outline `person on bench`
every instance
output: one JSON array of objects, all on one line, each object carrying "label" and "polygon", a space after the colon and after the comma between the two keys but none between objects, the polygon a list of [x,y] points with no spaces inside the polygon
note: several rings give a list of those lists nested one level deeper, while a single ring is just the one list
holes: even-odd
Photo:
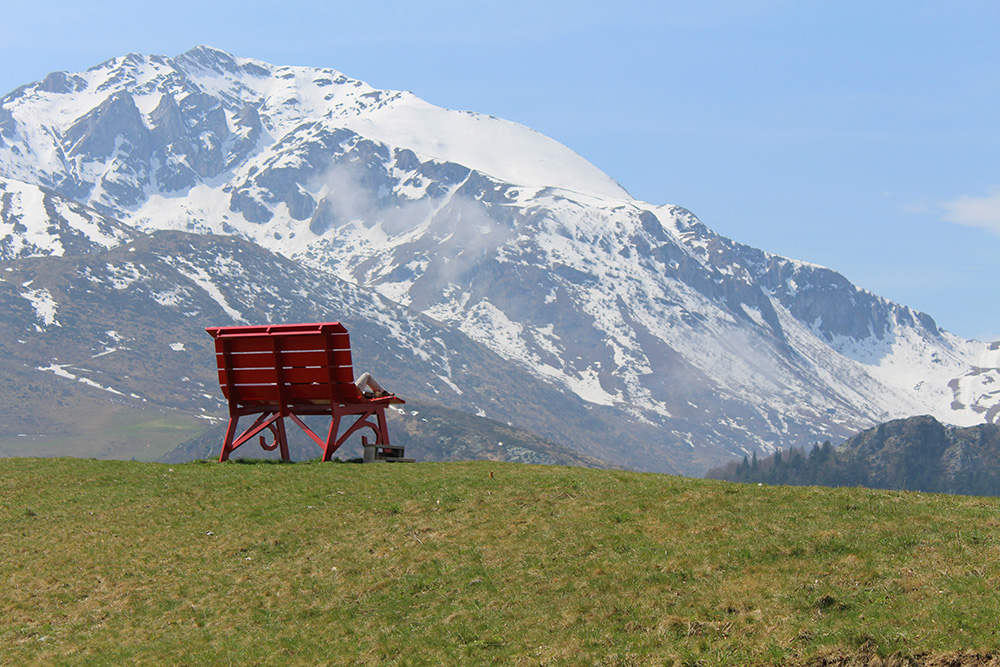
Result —
[{"label": "person on bench", "polygon": [[381,398],[390,394],[368,373],[366,372],[356,379],[355,384],[362,395],[367,398]]}]

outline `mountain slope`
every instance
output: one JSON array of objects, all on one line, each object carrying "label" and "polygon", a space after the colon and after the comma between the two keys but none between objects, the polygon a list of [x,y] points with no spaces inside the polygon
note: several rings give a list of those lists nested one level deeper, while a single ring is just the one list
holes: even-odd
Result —
[{"label": "mountain slope", "polygon": [[114,247],[135,237],[137,231],[121,223],[42,187],[0,177],[0,260],[13,260],[27,257],[79,255],[96,250]]},{"label": "mountain slope", "polygon": [[[356,374],[368,370],[402,396],[473,413],[488,413],[539,433],[556,432],[587,444],[587,449],[599,451],[610,425],[591,415],[581,400],[554,391],[468,338],[328,275],[309,270],[238,238],[159,231],[115,248],[75,257],[49,257],[21,260],[0,270],[0,307],[6,315],[0,325],[0,353],[5,367],[2,403],[20,408],[6,412],[0,420],[3,433],[67,438],[80,429],[86,415],[97,420],[114,408],[200,416],[209,423],[223,418],[225,405],[218,387],[212,342],[203,327],[253,321],[342,321],[350,330]],[[560,423],[572,414],[573,424]]]},{"label": "mountain slope", "polygon": [[[517,424],[591,456],[646,469],[697,472],[734,454],[843,436],[892,417],[928,412],[959,425],[996,420],[1000,407],[998,349],[939,330],[932,318],[859,289],[833,271],[756,250],[716,235],[684,208],[636,202],[619,185],[567,148],[522,126],[482,115],[436,108],[408,93],[377,90],[332,70],[273,66],[201,46],[175,58],[129,54],[80,73],[55,73],[0,100],[0,177],[59,193],[125,225],[125,235],[161,229],[240,236],[286,258],[262,263],[258,275],[277,296],[282,276],[294,267],[304,284],[300,307],[270,307],[265,296],[236,304],[249,270],[238,257],[214,265],[185,240],[163,261],[182,280],[219,290],[216,313],[233,321],[269,321],[316,312],[307,304],[336,277],[353,287],[351,307],[335,306],[338,317],[374,294],[351,325],[376,340],[379,328],[400,333],[406,321],[435,322],[408,332],[410,354],[444,360],[448,351],[472,344],[465,367],[442,361],[422,370],[445,405]],[[23,229],[10,247],[36,248],[48,214],[38,207],[20,218],[44,221]],[[529,398],[493,387],[499,374],[535,388]],[[410,373],[407,354],[398,354],[384,368],[388,375]]]}]

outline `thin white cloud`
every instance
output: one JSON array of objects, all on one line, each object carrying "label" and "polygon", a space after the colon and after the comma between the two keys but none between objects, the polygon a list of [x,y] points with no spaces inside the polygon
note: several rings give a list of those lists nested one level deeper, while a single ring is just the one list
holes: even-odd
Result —
[{"label": "thin white cloud", "polygon": [[973,227],[978,227],[996,234],[1000,234],[1000,187],[994,187],[990,194],[982,197],[963,196],[951,201],[941,203],[940,207],[943,211],[943,217],[946,221]]}]

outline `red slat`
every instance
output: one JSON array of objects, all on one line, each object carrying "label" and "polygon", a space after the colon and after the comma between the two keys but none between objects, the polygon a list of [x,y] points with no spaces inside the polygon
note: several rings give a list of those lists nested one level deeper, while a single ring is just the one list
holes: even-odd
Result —
[{"label": "red slat", "polygon": [[[324,398],[328,396],[328,389],[329,385],[292,385],[289,387],[290,395],[295,398],[311,398],[317,395]],[[334,392],[334,399],[340,401],[354,401],[358,395],[357,387],[351,382],[338,383],[333,384]],[[322,393],[318,394],[314,393],[314,387],[321,387]]]},{"label": "red slat", "polygon": [[[313,403],[329,401],[328,384],[293,384],[286,387],[288,403],[293,408],[298,401]],[[257,403],[277,403],[279,399],[276,385],[244,385],[236,387],[240,404]],[[338,383],[333,385],[335,389],[335,400],[348,403],[359,402],[365,402],[364,398],[359,398],[357,390],[353,383]]]},{"label": "red slat", "polygon": [[[283,367],[315,366],[324,367],[328,365],[328,354],[324,351],[295,351],[291,352],[282,352]],[[274,358],[273,353],[269,352],[243,352],[231,354],[233,368],[274,368]],[[350,350],[336,350],[332,353],[335,366],[352,366]],[[217,355],[217,367],[221,369],[225,367],[225,356],[220,351]]]},{"label": "red slat", "polygon": [[[320,350],[327,350],[327,336],[320,334],[298,334],[294,335],[231,337],[222,337],[216,338],[216,351],[221,353],[224,344],[228,344],[230,350],[234,353],[261,352],[271,352],[276,342],[281,351]],[[331,335],[333,349],[349,352],[350,344],[348,333]]]},{"label": "red slat", "polygon": [[[218,373],[220,386],[225,385],[230,378],[235,385],[246,385],[277,384],[277,375],[274,368],[271,368],[237,368],[230,371],[226,369],[220,369]],[[330,378],[330,369],[322,367],[284,367],[284,380],[286,384],[305,383],[328,383]],[[353,369],[349,367],[333,368],[334,381],[343,382],[353,382]]]},{"label": "red slat", "polygon": [[215,338],[230,336],[237,337],[268,335],[283,333],[313,332],[330,333],[346,333],[346,329],[338,322],[328,323],[299,323],[272,325],[247,325],[227,327],[209,327],[205,330]]},{"label": "red slat", "polygon": [[[244,386],[234,387],[238,396],[237,396],[239,404],[256,403],[277,403],[279,400],[277,385],[248,385]],[[234,400],[230,395],[229,400]]]},{"label": "red slat", "polygon": [[334,381],[338,383],[348,383],[353,385],[355,378],[352,366],[348,365],[346,366],[339,366],[334,368]]}]

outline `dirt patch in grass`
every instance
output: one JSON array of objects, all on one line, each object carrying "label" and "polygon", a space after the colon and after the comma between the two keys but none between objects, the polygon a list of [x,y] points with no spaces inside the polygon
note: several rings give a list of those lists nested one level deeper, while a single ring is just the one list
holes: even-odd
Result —
[{"label": "dirt patch in grass", "polygon": [[824,652],[806,663],[806,667],[1000,667],[1000,654],[989,652],[982,653],[973,651],[947,652],[909,656],[898,654],[882,657],[866,651],[851,653],[835,650]]}]

